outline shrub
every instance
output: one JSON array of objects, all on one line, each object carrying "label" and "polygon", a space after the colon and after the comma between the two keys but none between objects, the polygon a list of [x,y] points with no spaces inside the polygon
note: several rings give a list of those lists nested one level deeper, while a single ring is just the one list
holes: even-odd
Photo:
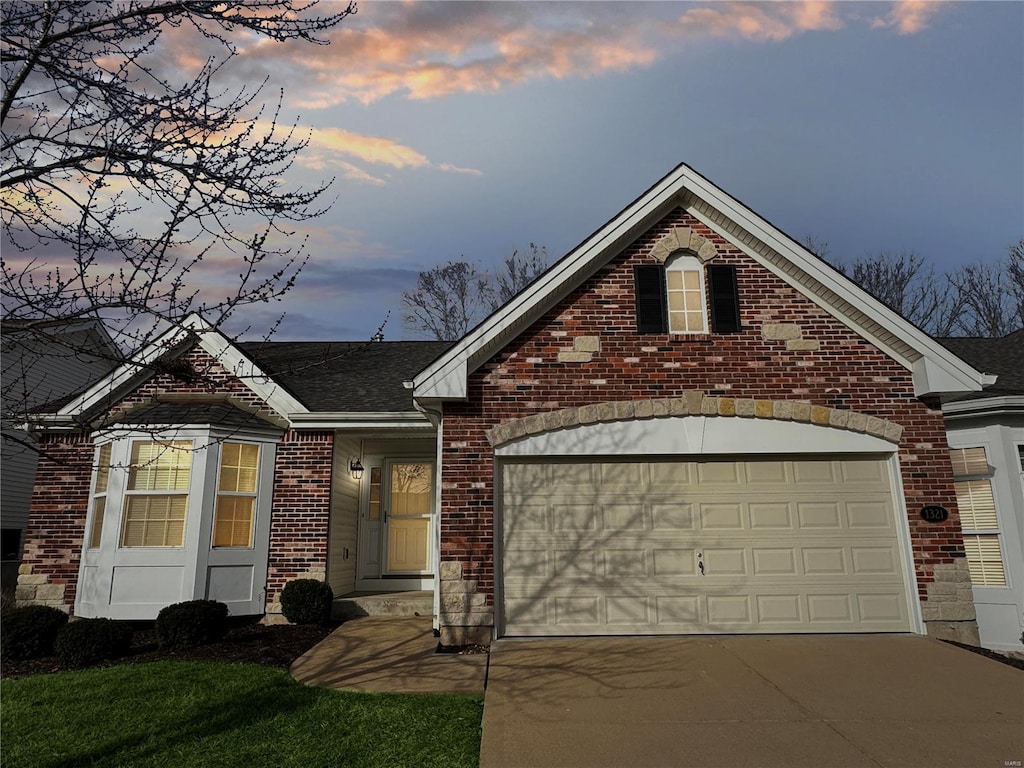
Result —
[{"label": "shrub", "polygon": [[167,606],[159,612],[155,626],[159,646],[166,650],[183,650],[214,642],[222,638],[227,630],[228,607],[223,603],[211,600],[193,600]]},{"label": "shrub", "polygon": [[56,637],[55,646],[56,653],[62,667],[69,668],[81,668],[106,660],[119,658],[127,654],[130,649],[133,632],[129,624],[104,618],[89,618],[69,623],[60,629]]},{"label": "shrub", "polygon": [[326,623],[330,617],[333,598],[331,587],[325,582],[314,579],[295,579],[285,584],[280,597],[282,612],[286,619],[295,624],[319,624]]},{"label": "shrub", "polygon": [[0,655],[5,659],[29,659],[52,654],[57,633],[68,621],[68,615],[55,607],[34,605],[14,608],[4,613],[2,619],[2,632],[0,632]]}]

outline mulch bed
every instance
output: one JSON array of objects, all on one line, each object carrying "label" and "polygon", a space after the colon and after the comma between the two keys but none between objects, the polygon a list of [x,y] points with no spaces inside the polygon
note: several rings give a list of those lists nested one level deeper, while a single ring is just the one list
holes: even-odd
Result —
[{"label": "mulch bed", "polygon": [[[96,666],[106,666],[162,660],[204,660],[251,663],[280,668],[289,668],[292,662],[331,633],[339,625],[264,625],[251,621],[234,622],[221,641],[185,651],[171,652],[163,651],[158,647],[156,635],[151,623],[139,625],[133,637],[131,653],[127,657]],[[0,678],[17,678],[60,671],[60,665],[55,656],[38,659],[5,661],[0,667]]]}]

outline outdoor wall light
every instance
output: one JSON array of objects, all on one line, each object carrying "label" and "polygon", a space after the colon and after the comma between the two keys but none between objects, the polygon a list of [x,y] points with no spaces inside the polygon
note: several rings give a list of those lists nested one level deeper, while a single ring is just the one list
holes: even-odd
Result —
[{"label": "outdoor wall light", "polygon": [[350,471],[353,478],[357,480],[360,480],[364,472],[364,468],[360,458],[352,458],[350,461]]}]

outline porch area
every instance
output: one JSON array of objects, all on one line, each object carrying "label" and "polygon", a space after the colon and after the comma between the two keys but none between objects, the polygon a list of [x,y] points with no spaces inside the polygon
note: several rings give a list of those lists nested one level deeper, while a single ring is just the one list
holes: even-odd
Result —
[{"label": "porch area", "polygon": [[347,620],[365,617],[425,617],[429,620],[433,615],[433,592],[428,590],[411,590],[401,592],[355,591],[335,598],[332,605],[332,618],[339,620]]}]

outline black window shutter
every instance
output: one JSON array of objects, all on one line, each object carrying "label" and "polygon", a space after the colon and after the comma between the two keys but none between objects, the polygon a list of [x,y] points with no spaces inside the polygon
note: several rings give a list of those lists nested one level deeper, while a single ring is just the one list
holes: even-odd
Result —
[{"label": "black window shutter", "polygon": [[667,298],[665,285],[664,268],[659,265],[635,265],[635,287],[637,326],[637,333],[664,333],[667,328]]},{"label": "black window shutter", "polygon": [[732,265],[709,265],[707,271],[710,287],[711,330],[716,333],[735,333],[740,331],[740,323],[739,300],[736,275],[736,267]]}]

